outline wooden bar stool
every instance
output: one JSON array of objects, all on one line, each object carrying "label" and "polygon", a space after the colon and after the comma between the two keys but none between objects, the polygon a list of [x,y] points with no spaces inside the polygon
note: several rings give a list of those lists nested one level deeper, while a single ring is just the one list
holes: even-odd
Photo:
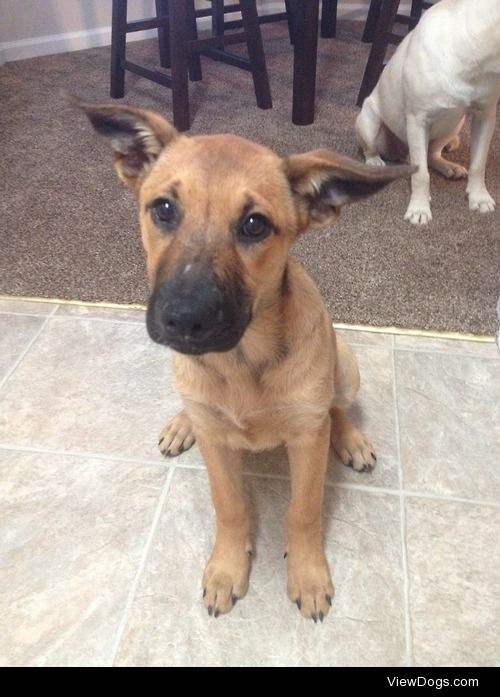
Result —
[{"label": "wooden bar stool", "polygon": [[[127,70],[172,89],[173,119],[175,127],[181,132],[190,128],[188,74],[193,81],[201,79],[200,53],[216,57],[220,60],[252,73],[257,104],[260,108],[267,109],[272,107],[272,103],[256,5],[256,0],[241,0],[235,5],[241,13],[243,32],[199,39],[197,35],[196,18],[204,15],[203,11],[195,11],[194,0],[156,0],[157,17],[127,22],[127,0],[113,0],[112,9],[111,79],[110,93],[112,98],[120,98],[124,96],[125,71]],[[160,66],[170,68],[171,75],[141,66],[126,59],[126,33],[152,28],[159,29]],[[233,55],[223,50],[225,46],[243,42],[247,44],[248,59]]]},{"label": "wooden bar stool", "polygon": [[376,85],[382,71],[387,50],[389,44],[398,45],[405,36],[393,32],[394,25],[398,23],[406,25],[410,30],[414,28],[419,20],[424,9],[431,7],[433,3],[426,0],[412,0],[411,15],[398,14],[400,0],[371,0],[363,37],[364,42],[373,42],[365,69],[357,100],[357,105],[361,106],[364,100],[372,91]]}]

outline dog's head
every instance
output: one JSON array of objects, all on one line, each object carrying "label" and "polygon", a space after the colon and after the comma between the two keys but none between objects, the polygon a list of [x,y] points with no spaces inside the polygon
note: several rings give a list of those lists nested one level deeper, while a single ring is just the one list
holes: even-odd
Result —
[{"label": "dog's head", "polygon": [[143,243],[147,254],[147,266],[152,292],[148,305],[147,324],[150,337],[186,355],[229,350],[237,345],[261,304],[274,296],[283,285],[289,246],[307,228],[324,225],[336,218],[342,205],[374,193],[393,180],[411,174],[413,169],[407,166],[373,168],[323,149],[282,159],[266,148],[233,135],[183,137],[157,113],[116,105],[88,105],[80,103],[96,130],[109,141],[115,155],[115,166],[120,178],[135,191],[138,202]]}]

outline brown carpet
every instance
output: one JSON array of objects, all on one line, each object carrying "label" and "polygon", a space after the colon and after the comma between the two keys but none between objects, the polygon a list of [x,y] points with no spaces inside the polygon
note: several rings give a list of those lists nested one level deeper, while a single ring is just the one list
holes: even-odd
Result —
[{"label": "brown carpet", "polygon": [[[108,97],[109,48],[100,48],[10,63],[0,68],[1,165],[0,234],[0,293],[126,303],[144,302],[148,293],[133,197],[115,178],[107,146],[93,135],[85,118],[63,102],[58,93],[62,88],[99,102]],[[499,212],[484,217],[467,209],[463,182],[450,182],[431,174],[434,221],[426,228],[411,227],[403,221],[409,193],[409,182],[399,182],[367,202],[346,208],[340,221],[334,228],[307,234],[295,248],[295,253],[319,284],[335,322],[492,334],[496,327],[496,305],[500,288],[500,235]],[[316,123],[305,128],[291,124],[291,85],[292,53],[284,24],[263,27],[274,108],[263,112],[256,107],[250,75],[234,68],[204,59],[204,81],[191,85],[193,133],[233,132],[268,145],[283,155],[325,146],[357,157],[352,127],[357,110],[354,104],[368,50],[360,41],[361,24],[341,22],[336,40],[321,40],[319,48]],[[171,93],[166,89],[131,74],[127,75],[127,103],[158,109],[170,118]],[[490,153],[487,179],[491,193],[500,201],[500,141],[497,128]],[[156,40],[129,44],[129,57],[143,63],[156,64]],[[468,136],[452,158],[467,164]]]}]

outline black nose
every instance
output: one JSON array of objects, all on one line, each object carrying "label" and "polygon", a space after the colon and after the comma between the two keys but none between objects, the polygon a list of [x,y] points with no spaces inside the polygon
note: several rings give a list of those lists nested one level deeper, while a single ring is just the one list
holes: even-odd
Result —
[{"label": "black nose", "polygon": [[216,308],[204,307],[198,303],[182,301],[180,302],[165,302],[160,312],[160,322],[167,337],[172,337],[179,336],[187,340],[191,339],[200,340],[214,325],[216,321]]},{"label": "black nose", "polygon": [[214,351],[228,351],[235,347],[242,336],[251,319],[251,313],[248,297],[234,284],[226,288],[217,284],[213,276],[208,273],[187,273],[183,266],[179,272],[159,285],[155,290],[149,300],[146,321],[149,334],[154,341],[168,346],[181,353],[197,355]]}]

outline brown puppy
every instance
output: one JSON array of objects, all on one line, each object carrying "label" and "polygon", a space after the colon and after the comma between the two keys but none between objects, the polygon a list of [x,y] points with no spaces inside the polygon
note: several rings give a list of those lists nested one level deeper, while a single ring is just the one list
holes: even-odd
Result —
[{"label": "brown puppy", "polygon": [[371,194],[398,177],[408,176],[415,170],[408,166],[373,168],[322,149],[283,160],[268,149],[232,135],[186,137],[179,134],[158,114],[122,106],[81,104],[96,130],[108,139],[114,151],[116,172],[136,193],[151,289],[146,325],[153,340],[172,348],[176,385],[186,406],[166,427],[160,437],[160,449],[167,456],[177,456],[197,441],[209,474],[217,525],[216,541],[203,578],[203,598],[210,615],[228,612],[247,591],[251,556],[251,527],[243,490],[241,451],[271,448],[284,443],[287,447],[291,472],[292,491],[288,514],[288,595],[306,617],[323,620],[329,609],[334,591],[321,539],[321,508],[329,442],[343,462],[359,471],[370,471],[376,462],[373,448],[342,411],[352,401],[359,387],[359,373],[353,352],[336,336],[316,285],[289,254],[290,245],[308,228],[324,225],[337,217],[341,205]]}]

